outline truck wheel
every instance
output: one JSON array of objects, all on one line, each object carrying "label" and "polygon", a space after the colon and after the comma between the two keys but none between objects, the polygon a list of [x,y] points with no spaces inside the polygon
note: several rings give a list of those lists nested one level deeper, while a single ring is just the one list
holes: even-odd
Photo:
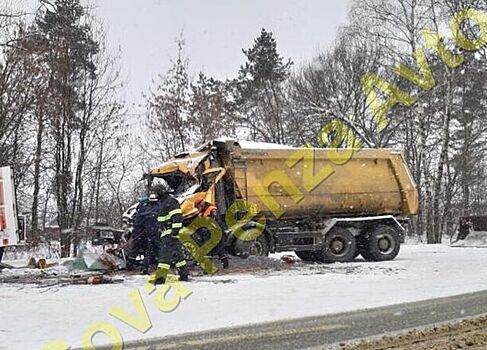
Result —
[{"label": "truck wheel", "polygon": [[0,262],[1,264],[4,252],[4,247],[0,247]]},{"label": "truck wheel", "polygon": [[259,256],[263,256],[267,257],[269,254],[269,244],[266,237],[264,233],[262,233],[256,240],[248,242],[250,243],[250,255]]},{"label": "truck wheel", "polygon": [[357,244],[354,236],[347,229],[339,227],[334,227],[325,237],[322,250],[318,251],[317,254],[319,260],[327,263],[342,262],[348,262],[353,260],[356,255],[357,249]]},{"label": "truck wheel", "polygon": [[400,248],[400,236],[394,228],[384,225],[380,225],[372,231],[366,234],[364,238],[363,247],[361,254],[368,261],[386,261],[393,260],[398,255]]},{"label": "truck wheel", "polygon": [[295,251],[295,254],[302,260],[308,262],[314,262],[319,260],[315,251]]},{"label": "truck wheel", "polygon": [[236,238],[234,245],[234,251],[235,255],[244,258],[246,258],[251,255],[258,256],[263,256],[267,257],[270,251],[269,248],[269,244],[266,237],[263,232],[258,238],[252,241],[243,241]]}]

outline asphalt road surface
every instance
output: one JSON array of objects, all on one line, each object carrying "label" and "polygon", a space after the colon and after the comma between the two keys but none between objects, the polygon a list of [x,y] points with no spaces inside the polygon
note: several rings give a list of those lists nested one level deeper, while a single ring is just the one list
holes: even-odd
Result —
[{"label": "asphalt road surface", "polygon": [[354,312],[267,323],[188,334],[126,343],[124,349],[150,350],[148,349],[223,349],[233,350],[238,349],[316,349],[325,348],[329,346],[354,340],[373,337],[385,334],[389,334],[420,327],[487,314],[487,291],[476,293],[412,303]]}]

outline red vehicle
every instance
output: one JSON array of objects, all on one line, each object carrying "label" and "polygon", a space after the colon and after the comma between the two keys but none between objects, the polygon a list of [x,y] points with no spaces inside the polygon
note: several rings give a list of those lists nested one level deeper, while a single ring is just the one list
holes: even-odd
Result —
[{"label": "red vehicle", "polygon": [[5,247],[19,244],[21,240],[19,236],[19,223],[17,213],[15,193],[13,178],[13,173],[11,167],[2,167],[0,170],[0,263],[2,258]]}]

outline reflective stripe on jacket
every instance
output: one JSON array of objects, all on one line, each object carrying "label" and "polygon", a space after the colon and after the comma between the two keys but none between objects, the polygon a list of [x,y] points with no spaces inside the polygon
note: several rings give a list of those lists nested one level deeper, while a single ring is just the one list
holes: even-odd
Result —
[{"label": "reflective stripe on jacket", "polygon": [[176,236],[179,234],[179,230],[183,227],[183,218],[182,211],[180,207],[179,202],[171,196],[166,196],[168,197],[164,198],[161,205],[162,209],[157,219],[161,229],[161,237],[168,235]]}]

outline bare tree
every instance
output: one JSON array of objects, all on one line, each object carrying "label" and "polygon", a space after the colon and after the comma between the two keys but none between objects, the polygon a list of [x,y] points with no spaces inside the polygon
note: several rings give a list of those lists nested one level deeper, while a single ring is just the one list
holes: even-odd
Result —
[{"label": "bare tree", "polygon": [[[292,130],[291,134],[300,135],[313,144],[318,145],[317,130],[332,120],[339,119],[358,135],[363,144],[378,147],[388,145],[390,141],[391,133],[379,132],[376,124],[367,112],[367,103],[362,91],[360,83],[361,78],[368,72],[378,70],[381,63],[381,52],[361,39],[342,34],[337,41],[333,50],[319,55],[310,63],[300,68],[290,79],[290,93],[293,109],[293,116],[297,119]],[[307,131],[301,129],[313,126]],[[301,144],[306,141],[302,139]]]},{"label": "bare tree", "polygon": [[156,89],[147,98],[147,104],[146,125],[149,135],[149,142],[145,144],[145,151],[155,156],[161,161],[181,152],[185,152],[192,144],[187,131],[188,105],[190,87],[188,73],[188,60],[184,55],[184,41],[180,38],[176,40],[178,49],[176,59],[166,74],[160,76],[160,81],[157,85]]},{"label": "bare tree", "polygon": [[232,136],[235,132],[235,126],[232,119],[230,108],[228,87],[226,83],[205,76],[204,73],[200,73],[197,80],[191,84],[191,90],[188,122],[191,129],[196,145],[201,144],[222,136]]}]

